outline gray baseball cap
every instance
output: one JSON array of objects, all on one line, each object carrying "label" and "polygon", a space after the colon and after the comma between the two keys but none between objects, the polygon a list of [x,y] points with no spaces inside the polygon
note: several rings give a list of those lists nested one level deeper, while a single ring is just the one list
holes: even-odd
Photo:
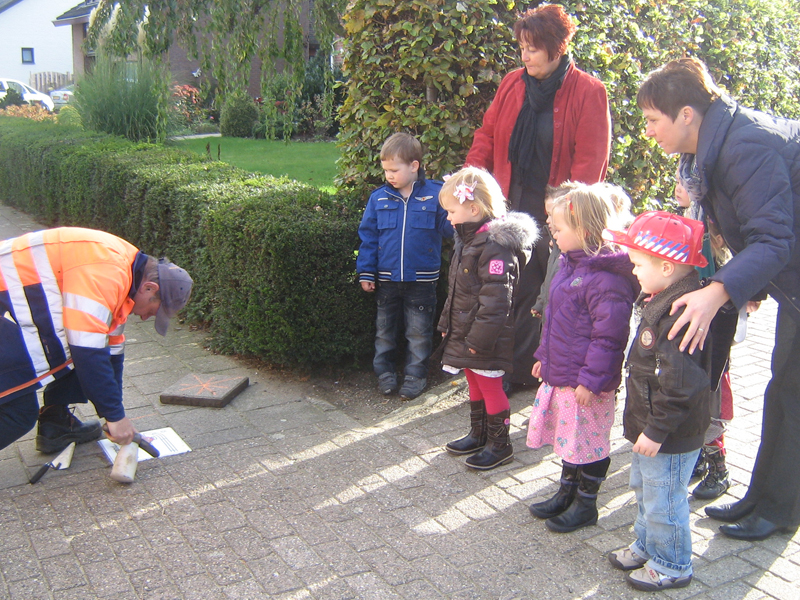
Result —
[{"label": "gray baseball cap", "polygon": [[165,258],[160,258],[158,265],[159,289],[161,304],[156,314],[155,323],[155,329],[160,335],[165,336],[171,319],[187,304],[192,291],[193,281],[187,272]]}]

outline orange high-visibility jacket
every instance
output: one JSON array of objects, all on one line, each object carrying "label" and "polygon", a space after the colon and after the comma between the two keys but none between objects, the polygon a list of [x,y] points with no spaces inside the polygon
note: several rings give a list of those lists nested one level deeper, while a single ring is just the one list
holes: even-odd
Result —
[{"label": "orange high-visibility jacket", "polygon": [[[133,266],[138,256],[144,256],[133,245],[109,233],[79,228],[56,228],[32,233],[0,242],[0,382],[0,403],[49,383],[75,367],[85,393],[98,409],[98,413],[113,421],[124,416],[121,394],[121,358],[124,342],[123,327],[134,305],[130,296],[133,283]],[[119,359],[120,365],[116,374],[111,355]]]}]

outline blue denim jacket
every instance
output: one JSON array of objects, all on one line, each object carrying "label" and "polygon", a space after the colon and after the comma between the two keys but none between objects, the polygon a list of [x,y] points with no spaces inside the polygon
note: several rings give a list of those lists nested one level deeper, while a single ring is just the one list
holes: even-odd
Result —
[{"label": "blue denim jacket", "polygon": [[357,262],[358,281],[390,281],[401,282],[438,280],[441,263],[441,253],[442,237],[453,237],[453,229],[447,218],[447,212],[439,205],[439,193],[443,182],[421,178],[415,182],[410,198],[406,202],[395,188],[387,184],[377,189],[371,194],[358,231],[361,241]]}]

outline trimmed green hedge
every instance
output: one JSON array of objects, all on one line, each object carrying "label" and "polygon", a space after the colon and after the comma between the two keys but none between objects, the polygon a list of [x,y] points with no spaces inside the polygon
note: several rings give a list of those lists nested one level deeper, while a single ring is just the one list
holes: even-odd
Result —
[{"label": "trimmed green hedge", "polygon": [[189,318],[210,322],[215,349],[253,356],[284,365],[339,364],[370,355],[374,328],[374,302],[357,285],[354,252],[358,246],[360,211],[320,190],[285,179],[254,175],[220,162],[207,162],[199,156],[150,144],[134,144],[124,139],[66,126],[0,116],[0,201],[28,213],[49,226],[84,226],[108,231],[126,239],[149,254],[165,255],[188,270],[195,280],[195,291],[187,309]]}]

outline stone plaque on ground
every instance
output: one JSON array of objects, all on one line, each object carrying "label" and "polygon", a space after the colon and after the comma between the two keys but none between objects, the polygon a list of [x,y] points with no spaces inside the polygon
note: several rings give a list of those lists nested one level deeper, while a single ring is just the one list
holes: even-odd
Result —
[{"label": "stone plaque on ground", "polygon": [[166,389],[160,396],[161,403],[220,408],[225,406],[236,396],[248,386],[250,378],[237,376],[190,374]]}]

